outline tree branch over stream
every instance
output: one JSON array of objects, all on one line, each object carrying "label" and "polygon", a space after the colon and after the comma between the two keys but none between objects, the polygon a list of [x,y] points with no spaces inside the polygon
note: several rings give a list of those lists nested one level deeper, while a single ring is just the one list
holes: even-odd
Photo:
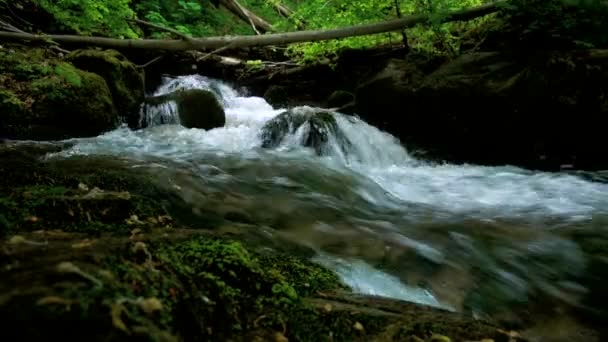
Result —
[{"label": "tree branch over stream", "polygon": [[[195,38],[188,40],[132,39],[120,39],[71,35],[42,35],[14,32],[0,32],[0,41],[19,41],[42,42],[52,41],[63,44],[85,45],[119,49],[138,49],[176,51],[199,50],[210,50],[219,49],[229,45],[232,49],[258,46],[279,45],[321,41],[397,31],[430,21],[430,16],[420,14],[407,16],[397,19],[369,24],[365,24],[326,30],[312,30],[249,36],[226,36]],[[472,8],[445,13],[441,20],[442,23],[457,21],[466,21],[494,13],[500,10],[507,0],[500,0],[495,2]]]}]

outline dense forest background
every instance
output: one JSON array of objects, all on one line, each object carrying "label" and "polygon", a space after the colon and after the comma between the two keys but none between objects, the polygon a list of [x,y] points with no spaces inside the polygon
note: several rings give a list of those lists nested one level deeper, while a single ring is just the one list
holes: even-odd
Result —
[{"label": "dense forest background", "polygon": [[[168,38],[176,35],[161,27],[172,29],[187,36],[200,37],[231,35],[253,35],[268,32],[286,32],[300,30],[329,29],[367,23],[379,22],[413,14],[427,14],[431,20],[425,25],[420,25],[405,32],[395,32],[321,42],[297,44],[284,47],[286,55],[298,62],[316,61],[321,57],[330,57],[345,47],[358,48],[407,42],[412,49],[435,53],[458,54],[463,43],[477,30],[496,24],[500,20],[510,22],[511,26],[524,25],[515,29],[522,39],[542,32],[543,37],[550,37],[568,41],[571,48],[590,48],[604,46],[608,41],[608,36],[603,29],[608,5],[602,0],[516,0],[504,2],[504,10],[497,14],[462,22],[440,23],[443,16],[451,11],[478,6],[492,1],[484,0],[355,0],[349,1],[325,0],[221,0],[0,0],[4,15],[3,21],[28,32],[37,33],[61,33],[122,38]],[[159,27],[142,25],[134,19],[146,21]],[[238,15],[239,11],[252,15]]]}]

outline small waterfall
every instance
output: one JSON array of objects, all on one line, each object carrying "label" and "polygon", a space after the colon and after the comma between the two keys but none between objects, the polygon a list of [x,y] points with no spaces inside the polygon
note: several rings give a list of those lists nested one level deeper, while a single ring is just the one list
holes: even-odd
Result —
[{"label": "small waterfall", "polygon": [[175,124],[180,125],[180,120],[177,105],[174,101],[170,101],[157,105],[153,105],[143,104],[141,107],[140,116],[139,127],[148,127],[161,125],[168,124]]}]

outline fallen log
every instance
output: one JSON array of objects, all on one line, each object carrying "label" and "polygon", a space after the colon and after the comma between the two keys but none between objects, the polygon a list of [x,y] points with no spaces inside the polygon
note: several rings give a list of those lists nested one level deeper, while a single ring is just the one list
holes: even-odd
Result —
[{"label": "fallen log", "polygon": [[[402,18],[370,24],[366,24],[326,30],[312,30],[260,35],[256,36],[224,36],[200,38],[194,38],[190,41],[180,40],[136,39],[119,39],[99,37],[91,37],[72,35],[41,35],[13,32],[0,32],[0,41],[20,41],[43,42],[53,41],[57,43],[84,45],[121,49],[139,49],[177,51],[217,49],[229,45],[233,48],[240,48],[257,46],[280,45],[321,41],[382,33],[400,30],[420,24],[429,22],[430,18],[426,15],[408,15]],[[466,21],[494,13],[499,11],[507,0],[502,0],[472,8],[446,13],[440,22]]]}]

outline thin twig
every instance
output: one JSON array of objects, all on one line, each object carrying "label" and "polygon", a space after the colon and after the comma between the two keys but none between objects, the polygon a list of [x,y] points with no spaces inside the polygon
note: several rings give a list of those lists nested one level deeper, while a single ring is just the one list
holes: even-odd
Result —
[{"label": "thin twig", "polygon": [[135,67],[142,69],[147,67],[157,62],[163,58],[164,56],[165,55],[162,55],[158,56],[146,63],[142,65],[138,65]]},{"label": "thin twig", "polygon": [[213,55],[224,51],[232,47],[233,44],[229,44],[212,51],[197,59],[197,62],[201,62],[207,59]]},{"label": "thin twig", "polygon": [[71,51],[64,49],[56,45],[52,45],[50,48],[62,53],[67,54],[71,53]]},{"label": "thin twig", "polygon": [[22,33],[26,33],[26,32],[20,29],[9,23],[0,20],[0,29],[2,29],[11,32]]},{"label": "thin twig", "polygon": [[34,26],[29,22],[26,20],[25,20],[15,13],[11,8],[11,4],[9,2],[6,6],[6,7],[13,17],[22,22],[23,24],[28,25],[29,25],[30,28]]},{"label": "thin twig", "polygon": [[172,33],[189,42],[193,42],[193,38],[192,38],[185,34],[174,29],[165,27],[161,25],[156,24],[139,19],[136,19],[128,18],[127,21],[130,21],[138,23],[142,25],[143,25],[151,27],[164,31]]}]

